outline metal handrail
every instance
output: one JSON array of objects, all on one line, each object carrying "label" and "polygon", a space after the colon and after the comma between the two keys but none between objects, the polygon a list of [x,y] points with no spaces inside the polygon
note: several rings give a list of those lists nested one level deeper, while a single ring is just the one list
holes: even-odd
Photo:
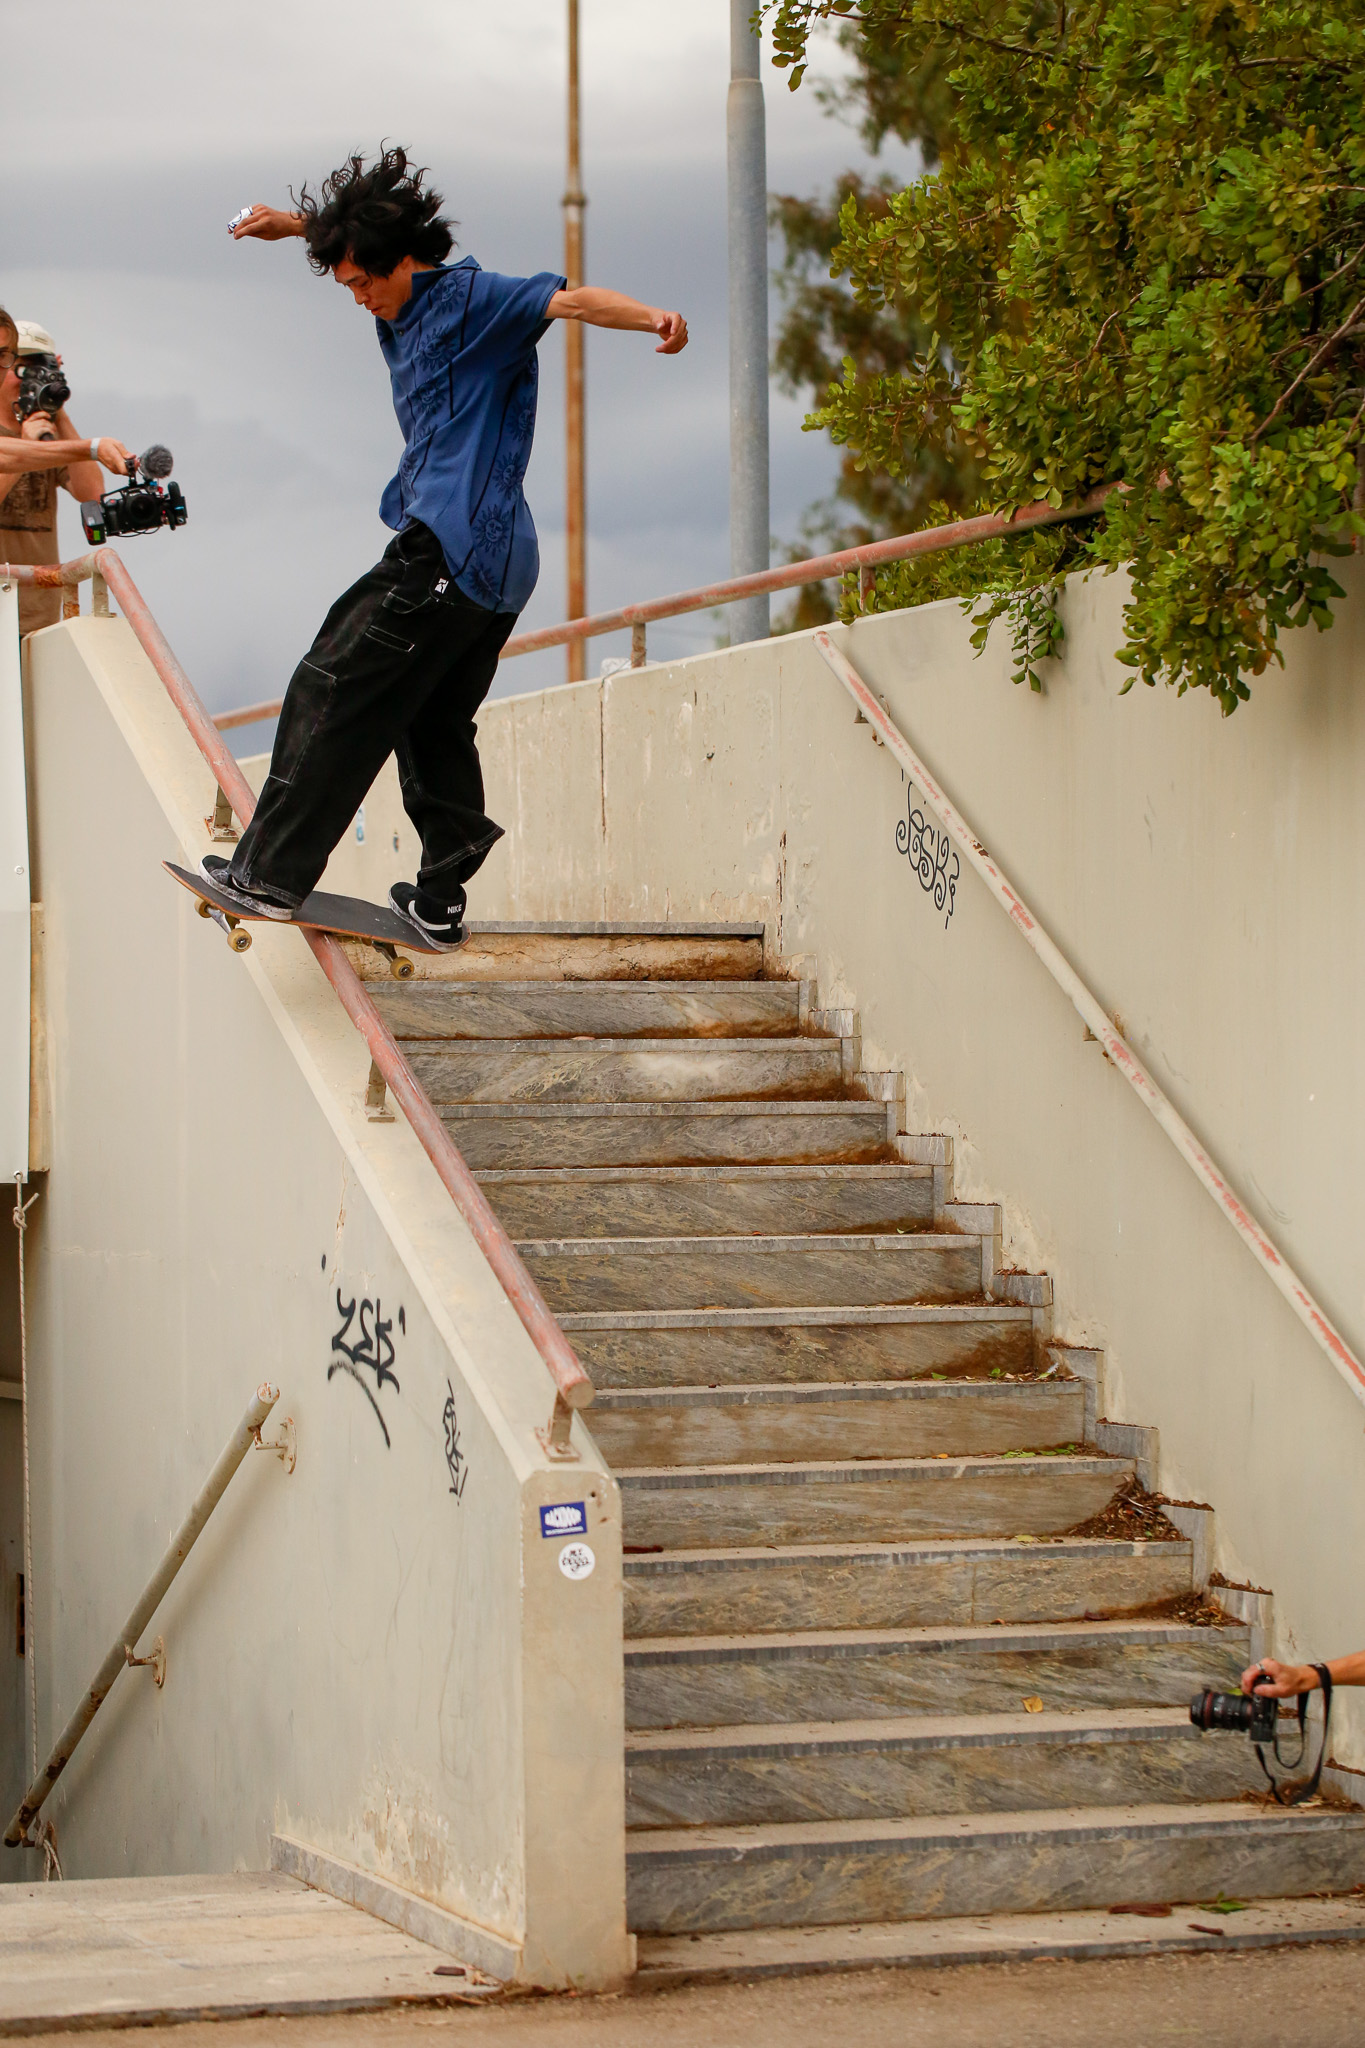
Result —
[{"label": "metal handrail", "polygon": [[1365,1402],[1365,1368],[1275,1244],[1253,1216],[1090,991],[943,791],[874,693],[825,630],[813,634],[814,647],[856,703],[859,712],[906,774],[913,778],[933,814],[1070,1001],[1095,1039],[1179,1152],[1304,1326],[1318,1343],[1358,1400]]},{"label": "metal handrail", "polygon": [[[599,637],[630,627],[632,631],[632,667],[645,664],[645,630],[649,622],[712,608],[750,596],[798,587],[856,571],[869,572],[888,563],[977,544],[1035,528],[1075,521],[1096,514],[1118,484],[1105,484],[1074,504],[1055,508],[1044,500],[1011,513],[981,515],[804,560],[510,637],[503,647],[502,660],[573,641]],[[221,731],[277,716],[283,699],[272,699],[216,715],[214,722]]]},{"label": "metal handrail", "polygon": [[135,1648],[210,1517],[251,1448],[261,1442],[260,1431],[279,1398],[279,1390],[263,1383],[258,1389],[123,1626],[57,1740],[45,1766],[38,1773],[10,1821],[3,1840],[7,1847],[35,1847],[27,1833],[122,1670],[133,1663],[157,1664],[157,1686],[164,1682],[164,1652],[158,1648],[151,1657],[137,1658]]},{"label": "metal handrail", "polygon": [[[572,1412],[590,1406],[595,1389],[551,1311],[338,942],[321,932],[299,928],[366,1044],[377,1068],[471,1232],[550,1373],[556,1398],[547,1429],[536,1432],[547,1452],[556,1459],[577,1459],[570,1440]],[[106,584],[117,596],[124,615],[237,817],[247,825],[255,809],[255,796],[117,553],[106,547],[65,564],[37,567],[0,565],[0,578],[52,587],[95,579],[95,611],[107,610]]]}]

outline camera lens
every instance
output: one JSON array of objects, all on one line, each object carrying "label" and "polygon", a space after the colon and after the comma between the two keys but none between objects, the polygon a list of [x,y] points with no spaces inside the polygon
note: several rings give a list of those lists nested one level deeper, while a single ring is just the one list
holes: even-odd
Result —
[{"label": "camera lens", "polygon": [[1246,1732],[1250,1729],[1256,1704],[1246,1695],[1222,1693],[1206,1689],[1192,1700],[1189,1710],[1190,1719],[1194,1726],[1205,1731],[1217,1729],[1235,1732]]}]

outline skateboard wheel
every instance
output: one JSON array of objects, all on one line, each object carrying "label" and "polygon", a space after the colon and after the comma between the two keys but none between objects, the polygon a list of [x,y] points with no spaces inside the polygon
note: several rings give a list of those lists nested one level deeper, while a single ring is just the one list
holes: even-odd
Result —
[{"label": "skateboard wheel", "polygon": [[197,912],[200,917],[204,919],[209,919],[212,915],[212,909],[207,900],[200,898],[197,903]]},{"label": "skateboard wheel", "polygon": [[415,970],[412,962],[406,958],[398,957],[391,962],[390,971],[393,977],[402,980],[412,979]]},{"label": "skateboard wheel", "polygon": [[249,949],[252,943],[251,933],[239,927],[230,932],[228,941],[231,948],[235,953],[242,953]]}]

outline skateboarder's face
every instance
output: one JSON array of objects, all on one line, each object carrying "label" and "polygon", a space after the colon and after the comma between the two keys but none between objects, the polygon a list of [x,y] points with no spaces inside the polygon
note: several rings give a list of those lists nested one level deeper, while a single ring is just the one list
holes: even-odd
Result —
[{"label": "skateboarder's face", "polygon": [[357,303],[378,318],[392,321],[411,297],[413,273],[434,267],[410,257],[404,257],[387,277],[376,276],[362,270],[348,257],[334,267],[333,274],[337,282],[348,287]]}]

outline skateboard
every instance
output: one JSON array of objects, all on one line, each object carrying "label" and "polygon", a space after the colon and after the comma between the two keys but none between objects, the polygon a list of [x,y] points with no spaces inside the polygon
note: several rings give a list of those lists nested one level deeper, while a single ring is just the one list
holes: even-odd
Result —
[{"label": "skateboard", "polygon": [[[413,963],[396,952],[399,945],[421,954],[439,950],[424,943],[406,921],[391,909],[364,900],[323,892],[312,892],[287,922],[300,927],[322,931],[334,937],[359,939],[367,942],[388,961],[391,974],[398,979],[412,978]],[[253,943],[246,924],[263,920],[282,925],[286,920],[265,919],[243,911],[238,903],[201,875],[167,861],[162,864],[175,880],[197,897],[199,915],[214,921],[224,932],[233,952],[244,952]]]}]

